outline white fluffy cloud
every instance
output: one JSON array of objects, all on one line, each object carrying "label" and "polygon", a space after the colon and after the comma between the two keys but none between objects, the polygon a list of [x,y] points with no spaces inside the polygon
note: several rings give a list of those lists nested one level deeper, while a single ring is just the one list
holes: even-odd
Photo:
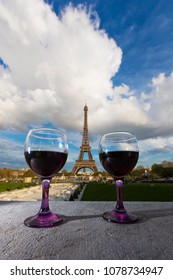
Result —
[{"label": "white fluffy cloud", "polygon": [[158,153],[163,154],[168,153],[172,153],[173,147],[173,137],[171,136],[166,138],[160,137],[152,138],[139,141],[139,147],[141,152],[146,154],[149,153],[154,154]]},{"label": "white fluffy cloud", "polygon": [[11,1],[13,0],[4,1],[0,0],[0,34],[1,38],[0,51],[0,55],[5,63],[9,66],[9,70],[1,67],[0,76],[0,105],[1,109],[0,128],[7,128],[23,129],[30,124],[37,124],[49,121],[69,129],[81,129],[84,102],[87,102],[89,107],[90,132],[103,133],[104,127],[108,130],[124,128],[140,129],[150,123],[151,121],[139,99],[136,98],[133,91],[129,89],[127,85],[123,84],[114,88],[111,79],[117,72],[121,63],[122,55],[122,51],[113,39],[109,38],[105,31],[100,29],[98,16],[91,11],[87,12],[85,8],[81,6],[75,8],[70,5],[65,9],[59,18],[52,10],[50,6],[46,4],[41,0]]},{"label": "white fluffy cloud", "polygon": [[173,101],[173,73],[166,77],[164,73],[162,73],[157,77],[153,78],[152,83],[153,91],[152,89],[150,100],[150,104],[149,113],[154,121],[157,123],[157,127],[155,130],[158,135],[172,135],[173,119],[173,111],[172,107]]}]

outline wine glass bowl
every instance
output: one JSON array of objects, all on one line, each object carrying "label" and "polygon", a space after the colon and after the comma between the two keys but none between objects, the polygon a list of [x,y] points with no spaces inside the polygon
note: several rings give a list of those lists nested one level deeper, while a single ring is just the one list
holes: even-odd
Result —
[{"label": "wine glass bowl", "polygon": [[103,214],[103,218],[107,220],[112,222],[125,223],[129,223],[133,222],[137,220],[137,216],[127,214],[123,204],[122,195],[122,189],[124,177],[132,171],[136,164],[138,160],[139,151],[136,136],[128,132],[111,132],[113,133],[108,133],[102,136],[100,141],[99,148],[99,155],[100,161],[105,170],[114,178],[117,191],[117,202],[116,207],[113,211],[107,212]]},{"label": "wine glass bowl", "polygon": [[66,162],[68,154],[68,147],[66,135],[62,132],[60,130],[47,128],[36,128],[29,131],[25,141],[24,149],[24,153],[25,159],[30,168],[39,176],[42,181],[42,199],[40,211],[34,216],[27,218],[24,222],[25,225],[31,227],[51,227],[59,225],[65,218],[61,215],[52,213],[49,208],[49,193],[50,181],[54,175],[60,171]]}]

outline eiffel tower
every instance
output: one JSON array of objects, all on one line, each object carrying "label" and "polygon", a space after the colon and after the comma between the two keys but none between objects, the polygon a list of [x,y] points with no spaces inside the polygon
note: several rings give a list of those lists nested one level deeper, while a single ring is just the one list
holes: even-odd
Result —
[{"label": "eiffel tower", "polygon": [[[84,108],[84,120],[83,133],[82,144],[80,148],[80,151],[78,159],[75,164],[72,170],[72,175],[76,175],[80,169],[84,169],[84,171],[86,167],[87,168],[91,169],[94,173],[95,175],[98,171],[98,170],[95,163],[95,159],[94,161],[91,152],[91,148],[89,144],[88,129],[87,115],[88,109],[87,105],[85,105]],[[88,154],[88,158],[87,160],[83,158],[86,152]]]}]

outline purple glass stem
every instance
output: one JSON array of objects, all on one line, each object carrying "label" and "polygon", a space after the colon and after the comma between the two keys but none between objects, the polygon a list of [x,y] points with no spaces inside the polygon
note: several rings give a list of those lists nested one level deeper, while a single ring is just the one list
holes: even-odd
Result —
[{"label": "purple glass stem", "polygon": [[121,180],[115,180],[116,189],[117,195],[117,200],[116,209],[115,209],[117,212],[121,211],[120,212],[126,211],[125,210],[123,203],[122,193],[123,181]]},{"label": "purple glass stem", "polygon": [[41,207],[39,213],[46,213],[50,212],[49,203],[49,194],[50,180],[46,179],[42,181],[42,198]]}]

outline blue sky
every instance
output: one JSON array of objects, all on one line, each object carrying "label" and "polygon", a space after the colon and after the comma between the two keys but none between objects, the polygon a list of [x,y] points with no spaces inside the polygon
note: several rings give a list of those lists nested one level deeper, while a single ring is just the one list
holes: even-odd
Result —
[{"label": "blue sky", "polygon": [[106,132],[118,130],[127,130],[135,133],[139,141],[140,153],[138,165],[150,166],[154,163],[160,163],[164,160],[173,161],[173,114],[172,110],[173,98],[173,76],[172,72],[173,64],[173,20],[172,16],[173,4],[171,0],[163,0],[139,1],[135,0],[83,1],[33,0],[27,0],[21,4],[19,0],[14,1],[10,0],[4,1],[0,0],[0,34],[1,38],[0,55],[0,167],[20,168],[26,165],[23,155],[23,145],[29,128],[37,126],[48,126],[61,128],[66,133],[69,141],[69,154],[68,161],[65,167],[70,170],[78,156],[82,139],[83,119],[83,108],[86,101],[89,109],[88,116],[90,142],[94,158],[99,168],[101,168],[98,157],[98,144],[101,135]]}]

